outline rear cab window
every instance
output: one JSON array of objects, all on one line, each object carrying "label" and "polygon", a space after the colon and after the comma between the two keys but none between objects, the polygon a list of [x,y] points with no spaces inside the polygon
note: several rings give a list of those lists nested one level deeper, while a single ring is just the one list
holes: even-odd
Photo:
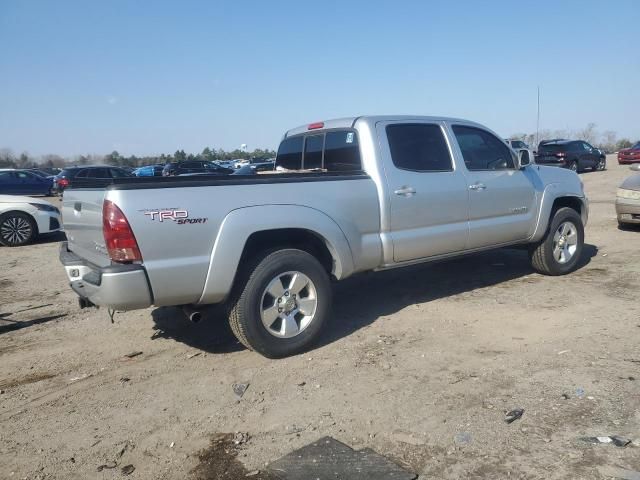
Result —
[{"label": "rear cab window", "polygon": [[567,148],[566,144],[543,144],[539,149],[540,152],[553,153],[562,152],[566,152]]},{"label": "rear cab window", "polygon": [[362,168],[357,132],[349,129],[336,129],[323,132],[314,132],[286,138],[280,144],[276,159],[276,168],[288,170],[317,170],[325,172],[361,172]]}]

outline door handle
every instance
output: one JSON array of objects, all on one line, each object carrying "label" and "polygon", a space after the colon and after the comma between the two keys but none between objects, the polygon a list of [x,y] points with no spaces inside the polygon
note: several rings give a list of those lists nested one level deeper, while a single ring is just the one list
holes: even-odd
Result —
[{"label": "door handle", "polygon": [[483,184],[478,182],[469,186],[469,189],[475,191],[481,191],[486,189],[487,187]]},{"label": "door handle", "polygon": [[394,191],[395,195],[407,197],[412,196],[416,193],[416,191],[413,187],[407,186],[402,186],[402,187]]}]

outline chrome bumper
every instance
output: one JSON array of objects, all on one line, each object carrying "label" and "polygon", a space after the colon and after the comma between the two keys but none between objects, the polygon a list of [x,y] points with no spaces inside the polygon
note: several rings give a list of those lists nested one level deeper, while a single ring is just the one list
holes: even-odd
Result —
[{"label": "chrome bumper", "polygon": [[151,291],[145,270],[142,265],[133,264],[115,265],[104,267],[98,267],[89,263],[69,250],[67,242],[62,242],[60,252],[60,260],[64,267],[72,289],[83,299],[88,300],[95,305],[108,307],[117,310],[131,310],[149,307],[153,303]]}]

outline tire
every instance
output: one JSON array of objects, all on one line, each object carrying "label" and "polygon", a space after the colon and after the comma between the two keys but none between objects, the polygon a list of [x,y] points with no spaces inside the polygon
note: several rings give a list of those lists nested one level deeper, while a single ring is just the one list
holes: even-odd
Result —
[{"label": "tire", "polygon": [[[584,245],[584,229],[580,215],[573,209],[565,207],[557,210],[542,241],[530,248],[530,256],[532,267],[539,273],[546,275],[555,276],[568,274],[577,268]],[[571,242],[572,234],[574,239],[575,243]],[[566,228],[562,234],[561,227]]]},{"label": "tire", "polygon": [[570,162],[568,166],[568,169],[577,173],[579,173],[579,168],[578,161],[576,160],[574,160]]},{"label": "tire", "polygon": [[19,212],[10,212],[0,216],[0,244],[10,247],[21,246],[30,243],[36,238],[38,233],[37,228],[37,224],[31,216],[25,213]]},{"label": "tire", "polygon": [[306,350],[316,342],[328,320],[330,313],[332,291],[328,274],[317,259],[305,251],[294,249],[282,249],[268,252],[248,263],[240,274],[229,303],[229,323],[234,334],[243,345],[269,358],[280,358],[297,354]]},{"label": "tire", "polygon": [[600,158],[598,162],[594,168],[594,170],[598,171],[602,171],[606,170],[606,159],[604,158]]}]

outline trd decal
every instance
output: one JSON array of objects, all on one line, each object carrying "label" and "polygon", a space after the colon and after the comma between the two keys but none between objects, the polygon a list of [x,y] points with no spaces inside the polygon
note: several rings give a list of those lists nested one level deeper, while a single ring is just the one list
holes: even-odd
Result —
[{"label": "trd decal", "polygon": [[208,218],[189,218],[189,214],[187,210],[179,209],[167,209],[165,210],[149,210],[143,211],[143,214],[148,216],[152,220],[161,222],[172,221],[180,225],[191,224],[203,224],[207,222]]},{"label": "trd decal", "polygon": [[174,220],[188,218],[188,212],[185,210],[160,210],[158,211],[145,211],[144,214],[150,216],[151,220],[158,220],[163,223],[166,220]]}]

